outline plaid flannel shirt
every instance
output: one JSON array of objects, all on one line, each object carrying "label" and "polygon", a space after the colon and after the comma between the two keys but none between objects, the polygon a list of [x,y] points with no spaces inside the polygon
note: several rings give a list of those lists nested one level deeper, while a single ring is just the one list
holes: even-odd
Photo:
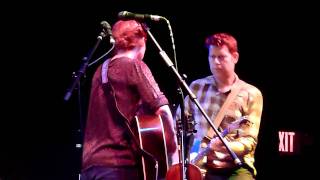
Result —
[{"label": "plaid flannel shirt", "polygon": [[[261,92],[256,87],[244,82],[237,96],[230,104],[225,113],[223,120],[218,128],[223,129],[227,128],[229,124],[243,116],[247,116],[250,122],[250,126],[242,126],[228,134],[226,138],[229,141],[237,141],[241,143],[245,146],[245,152],[237,156],[253,170],[254,175],[256,175],[256,170],[254,166],[254,154],[257,143],[260,123],[262,112],[263,100]],[[190,85],[190,89],[196,96],[201,106],[205,111],[208,116],[213,121],[227,97],[229,93],[220,93],[217,89],[214,77],[212,75],[207,77],[193,81]],[[188,95],[185,99],[185,113],[190,115],[196,121],[195,129],[197,130],[191,151],[199,151],[199,145],[203,138],[211,127]],[[217,162],[217,167],[226,165],[234,164],[230,154],[222,154],[222,156],[216,156],[215,152],[211,155],[213,159],[212,163]],[[181,110],[179,106],[175,116],[175,121],[181,118]],[[239,79],[236,75],[237,80]]]}]

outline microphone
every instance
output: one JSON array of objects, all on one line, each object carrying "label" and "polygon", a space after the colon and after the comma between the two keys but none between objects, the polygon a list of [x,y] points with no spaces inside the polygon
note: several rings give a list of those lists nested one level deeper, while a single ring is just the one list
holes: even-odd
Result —
[{"label": "microphone", "polygon": [[132,13],[127,11],[122,11],[118,13],[118,18],[123,19],[133,19],[141,21],[144,20],[149,20],[156,21],[165,20],[165,18],[161,16],[157,15],[141,14]]},{"label": "microphone", "polygon": [[102,21],[100,24],[102,25],[103,29],[104,32],[108,35],[110,39],[110,43],[113,44],[115,43],[115,40],[112,34],[112,32],[110,24],[106,21]]}]

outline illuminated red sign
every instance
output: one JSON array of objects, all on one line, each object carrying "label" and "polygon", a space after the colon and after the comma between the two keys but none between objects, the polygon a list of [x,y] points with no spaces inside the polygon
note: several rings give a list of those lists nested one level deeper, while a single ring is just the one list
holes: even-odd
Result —
[{"label": "illuminated red sign", "polygon": [[285,152],[294,153],[295,149],[296,148],[294,148],[296,144],[295,135],[297,133],[293,132],[290,132],[280,131],[278,132],[279,136],[279,152]]}]

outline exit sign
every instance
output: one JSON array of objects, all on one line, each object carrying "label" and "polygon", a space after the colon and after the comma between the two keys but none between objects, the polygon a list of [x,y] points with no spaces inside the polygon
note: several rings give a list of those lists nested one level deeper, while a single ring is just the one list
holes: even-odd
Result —
[{"label": "exit sign", "polygon": [[300,138],[300,133],[293,131],[278,131],[279,142],[278,146],[278,150],[280,154],[283,154],[292,155],[300,153],[301,141],[300,143],[301,136]]}]

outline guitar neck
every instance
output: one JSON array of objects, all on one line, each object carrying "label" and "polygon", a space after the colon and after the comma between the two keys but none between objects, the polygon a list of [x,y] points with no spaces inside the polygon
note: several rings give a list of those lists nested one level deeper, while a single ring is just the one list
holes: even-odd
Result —
[{"label": "guitar neck", "polygon": [[[250,123],[250,122],[247,116],[242,116],[242,117],[238,119],[228,126],[228,128],[224,129],[222,133],[221,131],[221,137],[225,137],[229,132],[229,130],[232,131],[237,128],[239,128],[240,124],[244,122],[246,123],[246,122]],[[191,162],[194,164],[196,164],[201,160],[202,160],[204,156],[206,156],[209,152],[210,154],[211,148],[210,150],[210,145],[207,145],[209,146],[205,148],[200,152],[198,154]]]},{"label": "guitar neck", "polygon": [[[210,146],[209,145],[200,152],[198,154],[191,162],[193,164],[197,164],[201,159],[202,161],[203,157],[207,155],[211,150]],[[225,137],[228,133],[228,129],[225,129],[221,134],[222,137]]]}]

